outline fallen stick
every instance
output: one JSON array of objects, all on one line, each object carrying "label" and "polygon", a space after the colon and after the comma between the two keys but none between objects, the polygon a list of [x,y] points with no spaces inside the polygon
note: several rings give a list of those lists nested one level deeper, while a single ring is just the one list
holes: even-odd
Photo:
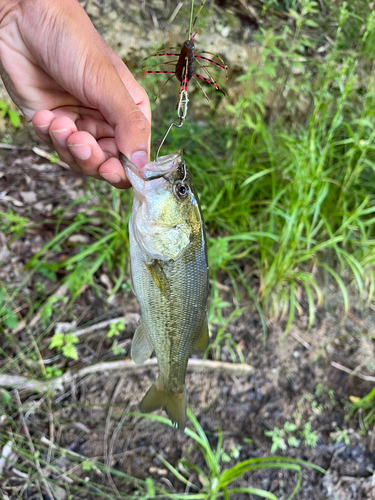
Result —
[{"label": "fallen stick", "polygon": [[124,316],[114,318],[107,320],[91,325],[87,327],[81,328],[74,330],[64,323],[57,323],[55,331],[57,333],[68,333],[68,332],[77,337],[83,336],[104,328],[112,324],[122,322],[124,325],[131,324],[137,325],[140,317],[140,313],[128,313]]},{"label": "fallen stick", "polygon": [[355,376],[362,379],[366,381],[375,382],[375,377],[361,374],[362,373],[357,373],[354,371],[346,367],[335,362],[331,362],[331,365],[336,368],[349,374],[353,376]]},{"label": "fallen stick", "polygon": [[[36,454],[36,450],[33,443],[23,412],[22,404],[19,395],[18,391],[16,389],[15,393],[17,401],[18,407],[18,413],[20,417],[23,427],[25,433],[28,441],[30,450],[35,461],[34,463],[39,474],[40,479],[44,486],[49,496],[54,500],[55,498],[46,479],[42,469],[39,462],[38,457]],[[60,497],[57,499],[61,500]]]},{"label": "fallen stick", "polygon": [[[157,366],[157,358],[151,358],[142,365],[135,364],[132,360],[122,360],[110,362],[103,362],[82,368],[77,371],[70,370],[59,377],[45,381],[34,380],[20,375],[0,375],[0,387],[8,387],[15,388],[19,390],[26,390],[40,392],[45,392],[57,389],[63,390],[63,385],[69,383],[75,379],[80,378],[93,373],[102,373],[108,371],[122,371],[126,370],[139,371],[151,368]],[[241,375],[244,374],[254,374],[254,367],[244,364],[237,364],[225,362],[196,359],[190,359],[188,365],[188,370],[191,369],[195,371],[203,370],[221,370]]]}]

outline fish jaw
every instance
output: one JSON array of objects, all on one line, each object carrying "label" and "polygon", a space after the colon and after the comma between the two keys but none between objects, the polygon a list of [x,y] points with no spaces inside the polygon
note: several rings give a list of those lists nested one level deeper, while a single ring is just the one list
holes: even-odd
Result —
[{"label": "fish jaw", "polygon": [[[159,157],[158,161],[150,162],[145,165],[140,169],[124,155],[120,153],[120,161],[134,189],[140,188],[140,189],[144,188],[144,183],[150,181],[160,178],[176,170],[179,166],[182,160],[182,150],[178,150],[172,154],[160,157]],[[139,179],[144,182],[140,184]]]}]

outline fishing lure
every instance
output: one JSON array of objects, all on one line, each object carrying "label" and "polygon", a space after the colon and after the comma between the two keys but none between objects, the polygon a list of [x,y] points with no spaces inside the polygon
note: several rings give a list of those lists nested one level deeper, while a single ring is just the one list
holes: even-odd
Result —
[{"label": "fishing lure", "polygon": [[[195,52],[195,45],[193,40],[198,32],[198,29],[193,35],[193,30],[198,17],[207,0],[203,0],[200,6],[193,22],[192,23],[194,4],[194,0],[192,0],[190,21],[190,25],[188,34],[188,38],[184,43],[179,53],[167,52],[153,54],[145,58],[144,60],[154,57],[177,56],[178,60],[161,64],[176,64],[174,71],[157,70],[146,70],[145,73],[154,74],[169,74],[171,75],[163,85],[156,96],[156,100],[164,87],[173,77],[176,77],[181,84],[180,89],[180,97],[182,92],[187,92],[187,86],[189,81],[193,78],[201,89],[206,99],[209,100],[208,96],[198,81],[197,78],[212,86],[221,92],[226,96],[226,93],[219,86],[208,70],[200,61],[205,61],[215,66],[225,70],[227,77],[227,66],[221,57],[208,51]],[[196,62],[201,67],[208,78],[194,72]],[[220,62],[218,62],[201,54],[207,54],[212,55]]]}]

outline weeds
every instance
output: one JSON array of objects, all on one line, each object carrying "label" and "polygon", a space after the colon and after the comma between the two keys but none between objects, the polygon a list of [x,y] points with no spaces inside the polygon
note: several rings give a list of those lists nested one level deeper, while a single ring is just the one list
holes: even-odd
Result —
[{"label": "weeds", "polygon": [[[64,216],[73,206],[68,207],[58,220],[56,224],[56,235],[27,264],[26,269],[33,269],[54,281],[55,271],[62,270],[66,271],[66,276],[62,283],[66,284],[71,295],[70,304],[80,295],[83,288],[89,284],[100,294],[101,292],[94,279],[95,274],[99,269],[104,267],[114,282],[111,293],[115,293],[121,286],[124,279],[128,260],[128,243],[127,228],[130,211],[126,210],[129,206],[129,193],[117,190],[111,189],[109,198],[103,193],[95,191],[97,202],[93,207],[89,216],[79,213],[75,216],[75,220],[59,232],[60,226],[66,224]],[[65,246],[70,247],[75,245],[77,249],[73,256],[63,260],[54,260],[55,256],[61,254]],[[87,195],[75,201],[73,205],[80,203],[86,203],[91,195]],[[72,243],[75,235],[84,236],[81,240],[77,238],[78,244]]]},{"label": "weeds", "polygon": [[[135,491],[133,496],[117,490],[117,498],[157,498],[214,500],[218,498],[236,498],[236,493],[252,494],[271,500],[277,500],[275,495],[259,488],[254,487],[238,488],[235,483],[242,477],[260,469],[282,469],[296,474],[296,486],[288,498],[293,498],[300,488],[302,476],[302,467],[311,467],[324,474],[324,469],[304,461],[282,457],[272,457],[246,459],[230,467],[229,462],[234,459],[238,459],[241,448],[232,449],[230,457],[223,450],[223,433],[219,433],[216,449],[212,448],[206,434],[192,412],[188,409],[188,415],[193,428],[186,428],[185,432],[194,445],[198,447],[204,459],[204,463],[192,464],[183,456],[174,467],[159,452],[154,455],[176,480],[184,486],[186,493],[178,493],[172,490],[167,490],[158,482],[154,482],[150,476],[144,481],[102,463],[98,460],[80,455],[72,450],[60,447],[45,437],[38,439],[31,437],[23,411],[20,406],[12,408],[20,413],[25,432],[18,432],[15,422],[8,418],[8,426],[13,428],[11,434],[0,431],[0,445],[3,449],[3,457],[7,456],[0,464],[2,468],[1,472],[15,468],[32,492],[38,485],[49,489],[54,495],[58,495],[62,486],[69,498],[76,498],[83,494],[85,498],[113,498],[113,488],[103,485],[101,478],[105,473],[118,481],[133,485]],[[3,491],[18,491],[17,481],[9,482],[7,473],[3,482]],[[170,427],[172,425],[168,419],[155,415],[141,415],[145,418],[159,422]],[[13,404],[5,392],[0,403],[11,411]],[[127,413],[128,418],[142,416],[132,413]],[[199,486],[194,483],[193,477],[199,477]],[[41,470],[48,471],[43,478]],[[4,449],[10,452],[4,455]]]},{"label": "weeds", "polygon": [[362,398],[357,398],[352,408],[348,413],[347,418],[350,418],[353,414],[357,414],[363,433],[375,422],[375,388],[368,394]]},{"label": "weeds", "polygon": [[[227,500],[234,498],[236,493],[244,493],[257,495],[262,498],[277,500],[276,496],[264,490],[250,487],[244,488],[235,487],[235,482],[244,475],[260,469],[266,469],[275,468],[291,470],[297,472],[297,485],[287,499],[292,499],[297,493],[300,487],[302,478],[302,466],[312,467],[320,472],[325,473],[323,469],[307,462],[283,457],[274,457],[254,458],[242,461],[231,467],[227,468],[223,467],[222,462],[227,463],[230,458],[222,449],[223,437],[221,432],[219,432],[217,447],[213,450],[207,437],[198,421],[190,409],[188,409],[188,416],[194,429],[186,428],[185,433],[195,441],[203,456],[208,470],[208,474],[200,467],[185,460],[184,458],[180,460],[180,468],[188,478],[193,473],[198,474],[200,481],[203,485],[202,496],[181,496],[177,498],[203,498],[207,500],[214,500],[222,496]],[[159,455],[156,455],[175,477],[191,488],[199,491],[199,488],[186,479],[180,472]],[[168,419],[155,415],[144,415],[148,418],[172,426]]]},{"label": "weeds", "polygon": [[5,116],[9,121],[9,122],[14,128],[18,128],[20,124],[20,115],[14,110],[9,107],[7,103],[2,100],[0,100],[0,117],[4,118]]}]

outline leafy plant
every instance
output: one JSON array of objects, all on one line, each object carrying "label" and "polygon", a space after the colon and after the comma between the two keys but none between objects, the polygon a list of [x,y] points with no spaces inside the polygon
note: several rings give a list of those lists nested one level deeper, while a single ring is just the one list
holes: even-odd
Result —
[{"label": "leafy plant", "polygon": [[319,437],[317,431],[312,431],[311,426],[311,419],[307,422],[306,422],[302,429],[299,433],[302,438],[303,442],[306,446],[312,447],[314,448],[317,444]]},{"label": "leafy plant", "polygon": [[71,333],[63,334],[65,333],[55,333],[52,338],[51,342],[49,346],[50,349],[56,348],[58,352],[62,352],[65,357],[70,358],[76,360],[78,359],[78,353],[75,344],[79,343],[79,339],[75,335]]},{"label": "leafy plant", "polygon": [[18,128],[20,124],[20,116],[17,112],[10,108],[8,104],[4,101],[0,99],[0,116],[3,117],[7,117],[10,123],[14,128]]},{"label": "leafy plant", "polygon": [[[275,457],[253,458],[244,461],[224,470],[220,462],[224,456],[224,464],[229,456],[223,455],[222,442],[222,433],[219,433],[217,447],[213,450],[206,435],[198,421],[190,409],[188,409],[188,416],[194,429],[186,428],[185,432],[198,446],[204,458],[208,472],[207,474],[198,464],[191,464],[186,459],[181,459],[182,471],[189,477],[193,471],[198,474],[203,485],[201,497],[197,494],[187,495],[180,498],[203,498],[207,500],[214,500],[222,496],[226,499],[235,498],[235,493],[244,493],[257,495],[262,498],[266,498],[270,500],[278,500],[273,494],[261,489],[248,487],[238,488],[233,484],[245,474],[256,470],[274,468],[293,470],[299,475],[296,486],[288,498],[293,499],[300,487],[302,478],[301,467],[307,466],[324,473],[326,472],[319,467],[308,462],[284,457]],[[157,457],[178,480],[199,491],[199,488],[186,479],[182,473],[166,461],[159,453]],[[149,414],[142,417],[172,426],[171,422],[167,419],[156,415]],[[292,431],[293,424],[287,424],[288,432]],[[172,493],[169,498],[174,498]]]},{"label": "leafy plant", "polygon": [[0,326],[7,328],[14,328],[18,325],[18,320],[17,316],[12,309],[7,306],[5,299],[5,289],[1,287],[0,292]]},{"label": "leafy plant", "polygon": [[375,387],[367,395],[362,398],[356,400],[348,414],[346,418],[350,418],[355,413],[359,418],[362,429],[364,431],[375,422]]},{"label": "leafy plant", "polygon": [[265,431],[265,436],[271,437],[272,441],[271,453],[275,453],[279,449],[284,451],[287,449],[287,445],[294,447],[298,447],[300,443],[292,433],[297,430],[297,425],[289,422],[285,422],[284,428],[280,429],[281,428],[275,427],[269,431]]},{"label": "leafy plant", "polygon": [[121,320],[115,323],[111,323],[110,326],[109,330],[107,333],[107,338],[110,339],[115,336],[119,336],[121,332],[125,330],[125,325],[123,320]]},{"label": "leafy plant", "polygon": [[22,217],[11,210],[7,212],[0,211],[0,229],[6,234],[11,234],[12,236],[11,241],[15,240],[23,235],[27,229],[29,224],[29,219],[26,217]]},{"label": "leafy plant", "polygon": [[335,432],[330,434],[330,437],[333,437],[338,444],[342,442],[347,446],[351,445],[350,444],[350,440],[349,433],[350,435],[349,429],[344,429],[342,430],[337,427],[336,426]]}]

